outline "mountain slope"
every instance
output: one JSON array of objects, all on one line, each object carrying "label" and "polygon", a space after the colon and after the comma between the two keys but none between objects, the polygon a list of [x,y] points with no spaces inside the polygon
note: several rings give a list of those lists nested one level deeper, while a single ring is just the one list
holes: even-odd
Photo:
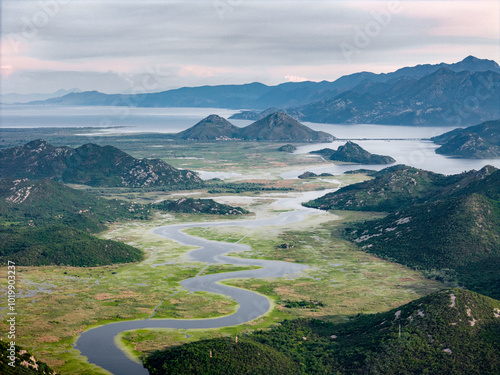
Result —
[{"label": "mountain slope", "polygon": [[255,122],[242,129],[239,133],[239,137],[246,140],[263,140],[275,142],[326,142],[331,141],[335,138],[327,133],[319,131],[315,131],[300,123],[288,115],[283,113],[278,112],[270,115],[261,120]]},{"label": "mountain slope", "polygon": [[148,211],[143,207],[135,204],[99,198],[92,194],[70,188],[59,182],[45,179],[36,181],[25,179],[14,180],[10,179],[0,179],[0,214],[2,221],[19,224],[18,225],[35,227],[50,224],[65,224],[89,232],[97,232],[103,230],[106,223],[118,220],[129,219],[135,219],[148,216]]},{"label": "mountain slope", "polygon": [[45,225],[37,228],[26,227],[22,228],[0,228],[0,260],[5,263],[9,260],[27,266],[63,265],[79,267],[92,267],[120,263],[125,263],[143,260],[143,251],[126,244],[110,240],[99,239],[79,229],[63,225]]},{"label": "mountain slope", "polygon": [[[225,338],[200,341],[156,352],[146,358],[145,365],[152,374],[162,375],[171,374],[217,374],[214,363],[238,369],[238,373],[276,375],[289,373],[289,366],[294,363],[294,373],[299,375],[314,374],[420,374],[428,373],[441,374],[498,374],[500,366],[500,302],[466,290],[453,289],[435,293],[384,313],[363,315],[351,318],[347,323],[336,324],[315,320],[302,319],[287,321],[267,331],[257,331],[239,338],[245,344],[241,347],[232,340]],[[250,359],[243,348],[251,348]],[[263,358],[262,362],[253,358],[257,354]],[[210,358],[210,348],[218,348],[211,351],[214,357]]]},{"label": "mountain slope", "polygon": [[128,219],[140,219],[149,215],[148,209],[139,205],[100,198],[85,192],[69,188],[59,182],[49,180],[31,181],[26,179],[18,180],[0,179],[0,257],[2,261],[12,260],[20,264],[37,266],[55,264],[77,266],[92,266],[137,261],[143,258],[142,251],[118,242],[100,239],[88,234],[102,231],[109,222]]},{"label": "mountain slope", "polygon": [[[399,263],[432,272],[434,276],[449,278],[456,274],[459,283],[473,290],[500,299],[500,273],[492,271],[500,267],[500,204],[481,195],[471,194],[410,207],[402,209],[382,219],[360,223],[347,231],[349,237],[366,251],[382,257],[392,259]],[[483,267],[488,263],[490,267]]]},{"label": "mountain slope", "polygon": [[42,140],[36,140],[25,144],[27,145],[0,150],[0,178],[24,178],[39,179],[44,178],[59,179],[65,182],[99,186],[151,187],[156,186],[191,186],[199,184],[202,180],[194,173],[187,170],[179,170],[158,159],[136,159],[111,145],[102,147],[94,144],[87,144],[74,149],[67,147],[55,147]]},{"label": "mountain slope", "polygon": [[417,203],[421,203],[469,193],[479,193],[491,186],[491,194],[495,194],[495,188],[490,184],[497,180],[500,173],[495,167],[487,166],[479,171],[472,171],[456,175],[447,176],[407,166],[398,165],[381,170],[374,174],[375,179],[356,184],[350,185],[304,204],[306,206],[326,210],[330,209],[351,210],[382,211],[393,211]]},{"label": "mountain slope", "polygon": [[469,158],[495,158],[500,157],[500,120],[489,121],[463,129],[457,129],[432,138],[434,142],[443,145],[434,151],[439,154]]},{"label": "mountain slope", "polygon": [[237,138],[240,128],[235,126],[225,119],[217,115],[210,115],[193,126],[177,134],[176,137],[187,140],[209,141],[214,140],[225,140]]},{"label": "mountain slope", "polygon": [[[420,125],[467,125],[500,118],[500,108],[497,104],[500,100],[500,73],[489,71],[476,72],[464,71],[456,72],[444,67],[422,78],[402,77],[394,81],[390,81],[373,85],[367,88],[367,82],[363,82],[356,87],[339,95],[332,99],[324,100],[296,108],[302,120],[314,122],[339,123],[353,124],[358,123],[389,124]],[[474,101],[474,105],[465,105],[470,98]]]},{"label": "mountain slope", "polygon": [[56,375],[56,372],[50,368],[47,364],[37,359],[29,352],[14,344],[15,360],[15,367],[9,365],[12,361],[9,357],[11,348],[10,341],[6,341],[0,340],[0,373],[3,375]]}]

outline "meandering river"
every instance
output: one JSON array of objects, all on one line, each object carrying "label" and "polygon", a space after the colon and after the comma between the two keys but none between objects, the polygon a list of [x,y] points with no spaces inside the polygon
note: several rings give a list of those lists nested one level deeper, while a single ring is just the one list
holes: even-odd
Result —
[{"label": "meandering river", "polygon": [[292,276],[308,268],[304,265],[288,262],[238,258],[224,255],[229,252],[245,251],[250,249],[247,245],[212,241],[189,235],[183,232],[184,229],[196,227],[213,227],[228,226],[251,227],[278,226],[301,221],[308,215],[319,214],[318,210],[302,207],[300,203],[323,195],[335,189],[314,192],[279,194],[273,205],[291,210],[270,218],[210,223],[193,223],[165,226],[154,229],[153,233],[196,248],[188,253],[191,259],[209,264],[221,263],[226,264],[256,266],[263,267],[258,269],[205,275],[183,280],[180,284],[189,291],[204,291],[228,296],[236,301],[239,305],[236,312],[219,318],[199,319],[149,319],[126,321],[108,324],[91,329],[82,333],[76,344],[76,348],[93,363],[116,375],[148,375],[149,373],[142,365],[133,361],[115,345],[116,336],[120,333],[131,330],[153,328],[194,329],[217,328],[241,324],[257,318],[268,312],[271,306],[269,301],[265,296],[246,290],[220,284],[221,281],[236,278],[260,278]]}]

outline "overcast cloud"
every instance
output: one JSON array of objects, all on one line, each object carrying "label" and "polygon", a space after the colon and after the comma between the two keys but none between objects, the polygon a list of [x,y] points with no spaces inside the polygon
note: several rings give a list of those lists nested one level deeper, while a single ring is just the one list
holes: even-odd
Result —
[{"label": "overcast cloud", "polygon": [[387,72],[406,66],[425,63],[456,62],[469,55],[500,61],[500,3],[496,1],[266,1],[247,0],[165,1],[102,0],[98,1],[60,0],[5,0],[1,2],[2,19],[1,40],[2,92],[50,92],[77,87],[83,90],[97,90],[111,93],[141,89],[145,91],[158,91],[174,87],[259,81],[268,84],[304,80],[334,80],[342,75],[362,71]]}]

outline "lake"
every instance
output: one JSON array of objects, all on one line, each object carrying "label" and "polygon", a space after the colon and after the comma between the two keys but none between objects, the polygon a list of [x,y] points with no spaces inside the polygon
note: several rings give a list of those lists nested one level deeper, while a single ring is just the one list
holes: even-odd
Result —
[{"label": "lake", "polygon": [[[149,132],[160,133],[174,133],[187,129],[210,114],[217,114],[227,119],[238,110],[214,108],[140,108],[95,106],[85,107],[14,105],[1,105],[0,110],[1,126],[5,128],[64,127],[109,127],[96,132],[101,134]],[[322,124],[304,122],[304,124],[315,130],[325,131],[341,139],[351,139],[370,152],[392,156],[399,163],[446,174],[453,174],[473,169],[479,169],[488,164],[500,168],[500,159],[465,159],[448,157],[436,154],[434,150],[439,146],[427,140],[433,136],[438,135],[453,129],[453,127],[418,127],[360,124],[356,125]],[[347,170],[359,168],[381,169],[386,166],[333,165],[315,168],[312,172],[342,173]],[[336,141],[332,143],[301,146],[296,152],[304,153],[326,147],[335,149],[346,141]],[[235,126],[243,127],[253,122],[248,120],[230,120]],[[301,173],[289,172],[282,176],[286,178],[294,178]]]}]

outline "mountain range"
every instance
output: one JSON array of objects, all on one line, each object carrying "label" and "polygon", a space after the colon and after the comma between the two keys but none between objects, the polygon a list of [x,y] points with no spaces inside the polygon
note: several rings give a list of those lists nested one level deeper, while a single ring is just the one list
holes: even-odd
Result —
[{"label": "mountain range", "polygon": [[[28,104],[59,105],[100,105],[150,107],[204,107],[240,109],[244,108],[263,109],[271,107],[285,109],[288,114],[303,121],[352,124],[360,123],[415,125],[470,125],[489,120],[500,118],[500,110],[497,104],[500,100],[500,67],[496,62],[469,56],[460,62],[449,64],[420,65],[402,68],[394,72],[379,74],[362,72],[344,76],[332,82],[289,82],[274,86],[268,86],[257,82],[248,84],[193,87],[187,87],[155,93],[131,95],[105,94],[95,91],[72,93],[56,98],[32,102]],[[257,113],[246,113],[238,117],[258,120],[261,115]]]},{"label": "mountain range", "polygon": [[465,128],[459,128],[430,139],[441,146],[435,152],[440,154],[457,157],[472,158],[496,158],[500,157],[500,120],[494,120],[485,122],[478,125]]},{"label": "mountain range", "polygon": [[78,93],[83,91],[78,88],[73,88],[68,90],[62,89],[56,91],[52,93],[44,93],[22,94],[14,93],[0,94],[0,103],[6,104],[21,103],[25,103],[33,101],[39,101],[54,98],[60,97],[70,93]]},{"label": "mountain range", "polygon": [[56,147],[43,140],[35,140],[21,146],[0,150],[0,178],[20,178],[41,179],[46,178],[60,180],[67,183],[85,184],[91,186],[124,187],[140,187],[169,186],[183,187],[201,184],[201,179],[193,172],[186,170],[179,170],[158,159],[145,159],[139,160],[112,146],[100,146],[93,144],[86,144],[74,149],[66,146]]},{"label": "mountain range", "polygon": [[190,128],[177,134],[176,137],[181,139],[188,140],[206,141],[227,140],[261,141],[276,142],[329,142],[335,139],[332,135],[319,131],[315,131],[297,121],[285,113],[279,112],[275,112],[262,119],[255,122],[245,127],[241,128],[235,126],[225,119],[217,115],[211,115],[202,120]]}]

